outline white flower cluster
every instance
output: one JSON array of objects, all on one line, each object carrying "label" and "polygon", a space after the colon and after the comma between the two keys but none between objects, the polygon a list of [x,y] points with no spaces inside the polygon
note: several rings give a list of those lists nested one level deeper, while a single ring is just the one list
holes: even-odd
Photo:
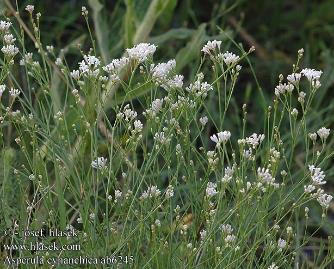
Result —
[{"label": "white flower cluster", "polygon": [[298,86],[301,78],[301,73],[293,73],[287,76],[287,80],[292,84],[296,86]]},{"label": "white flower cluster", "polygon": [[217,147],[220,147],[221,144],[225,144],[230,138],[231,137],[231,133],[228,131],[223,131],[221,132],[220,132],[211,136],[210,135],[210,139],[214,142],[215,142]]},{"label": "white flower cluster", "polygon": [[201,51],[206,54],[211,55],[213,54],[211,53],[215,53],[216,49],[219,50],[220,50],[220,48],[222,41],[212,40],[214,41],[208,41],[204,46]]},{"label": "white flower cluster", "polygon": [[284,249],[287,245],[287,243],[284,239],[280,238],[279,237],[277,244],[277,245],[279,249],[280,250]]},{"label": "white flower cluster", "polygon": [[158,196],[162,193],[161,192],[156,185],[152,186],[149,186],[146,191],[144,191],[140,197],[141,200],[144,200],[148,198],[153,198],[160,197]]},{"label": "white flower cluster", "polygon": [[227,52],[218,54],[218,59],[219,59],[225,63],[228,67],[231,67],[236,65],[240,59],[240,57],[235,54],[231,52],[225,51]]},{"label": "white flower cluster", "polygon": [[235,170],[235,166],[232,166],[232,168],[228,167],[226,167],[224,171],[224,175],[221,180],[222,183],[227,183],[231,181]]},{"label": "white flower cluster", "polygon": [[165,194],[165,198],[168,199],[174,196],[174,189],[172,185],[169,185],[166,190]]},{"label": "white flower cluster", "polygon": [[214,196],[218,193],[216,189],[217,188],[217,184],[212,182],[208,182],[207,184],[206,191],[206,195],[209,199],[210,198]]},{"label": "white flower cluster", "polygon": [[171,60],[166,63],[160,63],[156,65],[152,64],[150,70],[150,71],[152,75],[152,80],[158,85],[160,85],[167,90],[171,88],[182,88],[183,84],[183,78],[185,78],[181,75],[177,75],[173,76],[171,74],[173,70],[174,70],[176,65],[175,59]]},{"label": "white flower cluster", "polygon": [[236,237],[233,233],[233,229],[231,225],[229,224],[223,224],[219,227],[225,238],[224,240],[228,247],[231,243],[235,242],[236,238]]},{"label": "white flower cluster", "polygon": [[12,23],[8,21],[0,21],[0,32],[5,33],[7,33],[8,32],[10,27],[11,27]]},{"label": "white flower cluster", "polygon": [[[158,143],[162,145],[167,145],[169,144],[171,140],[170,138],[165,136],[165,132],[157,132],[159,133],[155,133],[154,138],[154,140]],[[160,148],[159,147],[159,145],[156,145],[156,149]]]},{"label": "white flower cluster", "polygon": [[113,60],[107,65],[102,67],[103,70],[109,74],[110,78],[111,81],[115,82],[120,80],[119,75],[121,71],[125,67],[129,64],[129,58],[123,57],[122,58]]},{"label": "white flower cluster", "polygon": [[202,82],[204,77],[204,76],[201,72],[199,75],[198,73],[197,79],[194,83],[190,84],[186,89],[188,92],[193,94],[197,97],[201,97],[205,98],[208,94],[208,92],[213,90],[213,88],[210,84],[206,82]]},{"label": "white flower cluster", "polygon": [[4,44],[1,50],[4,55],[10,58],[14,57],[19,51],[19,50],[14,44],[14,43],[16,39],[9,31],[10,28],[12,24],[11,22],[1,21],[0,22],[0,33],[4,33],[3,38],[3,42]]},{"label": "white flower cluster", "polygon": [[11,88],[9,91],[10,96],[14,98],[18,97],[20,95],[21,91],[18,89]]},{"label": "white flower cluster", "polygon": [[[331,195],[324,193],[324,191],[319,187],[322,185],[326,184],[325,177],[325,175],[321,168],[316,167],[313,165],[309,165],[309,169],[311,177],[312,183],[306,186],[304,186],[304,189],[305,193],[311,194],[313,198],[316,198],[319,203],[323,208],[327,209],[333,197]],[[317,193],[313,193],[314,189],[315,191],[317,189]]]},{"label": "white flower cluster", "polygon": [[218,156],[217,158],[217,153],[214,151],[209,151],[208,150],[207,155],[209,166],[211,169],[215,167],[217,164],[219,160]]},{"label": "white flower cluster", "polygon": [[106,167],[107,159],[103,157],[98,157],[96,160],[92,161],[91,166],[95,169],[102,169]]},{"label": "white flower cluster", "polygon": [[177,96],[177,101],[171,104],[170,108],[174,111],[185,109],[194,109],[196,106],[196,102],[189,97],[185,97],[180,95]]},{"label": "white flower cluster", "polygon": [[281,83],[275,87],[275,95],[278,96],[285,94],[286,92],[291,93],[292,93],[293,89],[294,89],[294,85],[291,83]]},{"label": "white flower cluster", "polygon": [[317,132],[317,133],[319,136],[321,140],[326,140],[328,137],[330,133],[330,129],[328,129],[324,127],[320,128]]},{"label": "white flower cluster", "polygon": [[257,171],[259,181],[261,182],[259,183],[265,183],[267,185],[273,186],[274,188],[278,188],[279,186],[279,184],[277,183],[275,183],[275,177],[273,177],[269,169],[267,168],[263,168],[259,167]]},{"label": "white flower cluster", "polygon": [[130,104],[128,104],[124,106],[123,110],[118,113],[117,113],[116,117],[119,119],[123,119],[127,122],[129,122],[133,120],[137,117],[137,112],[133,110],[130,108]]},{"label": "white flower cluster", "polygon": [[263,141],[265,137],[265,135],[263,134],[259,134],[253,133],[253,134],[245,139],[246,144],[247,144],[253,148],[254,149],[256,149]]},{"label": "white flower cluster", "polygon": [[306,68],[304,69],[301,70],[303,71],[299,72],[303,75],[311,82],[316,80],[317,81],[319,80],[323,72],[321,71],[316,70],[314,69]]},{"label": "white flower cluster", "polygon": [[153,118],[157,116],[157,115],[162,109],[163,104],[164,100],[162,99],[154,99],[156,100],[152,101],[150,108],[145,110],[145,112],[143,113],[145,116]]},{"label": "white flower cluster", "polygon": [[75,79],[77,80],[80,79],[81,76],[98,78],[97,77],[99,76],[100,72],[100,60],[96,57],[92,55],[84,55],[83,58],[84,58],[79,64],[79,70],[74,70],[71,72],[71,76]]},{"label": "white flower cluster", "polygon": [[129,59],[137,61],[140,63],[144,62],[145,61],[150,57],[152,57],[152,56],[156,50],[157,47],[153,44],[145,43],[141,43],[137,45],[130,49],[126,49]]}]

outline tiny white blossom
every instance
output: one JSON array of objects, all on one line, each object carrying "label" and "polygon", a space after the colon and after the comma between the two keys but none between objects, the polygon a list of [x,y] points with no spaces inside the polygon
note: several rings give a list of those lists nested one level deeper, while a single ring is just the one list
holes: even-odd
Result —
[{"label": "tiny white blossom", "polygon": [[311,174],[311,178],[313,182],[314,185],[322,185],[326,184],[326,181],[324,181],[325,177],[325,175],[321,168],[318,168],[313,165],[309,165],[309,170]]},{"label": "tiny white blossom", "polygon": [[207,184],[206,191],[206,196],[211,197],[215,196],[218,193],[216,189],[217,188],[217,184],[212,182],[208,182]]},{"label": "tiny white blossom", "polygon": [[330,133],[330,129],[328,129],[324,127],[320,128],[317,132],[317,133],[322,140],[326,140],[328,137]]},{"label": "tiny white blossom", "polygon": [[216,146],[220,146],[221,143],[225,143],[230,139],[231,135],[232,134],[228,131],[224,131],[220,132],[211,136],[210,137],[211,140],[216,143]]},{"label": "tiny white blossom", "polygon": [[317,200],[322,207],[326,209],[328,208],[333,197],[331,197],[333,196],[325,193],[324,193],[320,195],[319,195],[317,199]]},{"label": "tiny white blossom", "polygon": [[34,6],[32,5],[27,5],[25,8],[25,10],[29,12],[30,13],[32,13],[34,10]]},{"label": "tiny white blossom", "polygon": [[0,32],[7,32],[12,24],[11,22],[5,21],[0,21]]},{"label": "tiny white blossom", "polygon": [[9,44],[11,45],[6,45],[2,47],[1,51],[2,51],[4,55],[11,57],[14,57],[19,51],[17,47],[14,46],[16,45]]},{"label": "tiny white blossom", "polygon": [[199,119],[199,120],[201,124],[203,127],[207,124],[208,120],[208,117],[206,116],[202,117]]},{"label": "tiny white blossom", "polygon": [[253,149],[257,149],[255,148],[264,140],[265,136],[264,134],[259,134],[253,133],[252,135],[246,138],[245,142],[250,146],[252,146]]},{"label": "tiny white blossom", "polygon": [[222,59],[227,66],[234,66],[239,60],[239,56],[238,56],[233,53],[227,51],[227,52],[223,53],[225,54],[221,54],[217,57],[223,58]]},{"label": "tiny white blossom", "polygon": [[279,269],[279,267],[275,265],[277,264],[273,263],[267,268],[270,269]]},{"label": "tiny white blossom", "polygon": [[322,75],[322,73],[324,72],[320,71],[314,69],[306,68],[302,70],[301,73],[302,74],[310,81],[317,80],[319,80],[321,75]]},{"label": "tiny white blossom", "polygon": [[14,97],[15,98],[19,96],[20,92],[20,90],[18,89],[11,88],[9,91],[10,96]]},{"label": "tiny white blossom", "polygon": [[141,43],[137,45],[130,49],[126,49],[128,55],[130,59],[136,60],[140,62],[140,63],[145,61],[150,57],[153,55],[156,50],[156,46],[153,44],[145,43]]},{"label": "tiny white blossom", "polygon": [[287,76],[287,80],[291,83],[295,85],[299,85],[298,84],[301,78],[301,73],[293,73]]},{"label": "tiny white blossom", "polygon": [[103,157],[98,157],[96,160],[92,161],[91,166],[96,169],[104,169],[102,168],[106,167],[107,159]]},{"label": "tiny white blossom", "polygon": [[212,55],[210,54],[216,50],[214,49],[218,49],[219,51],[222,41],[212,40],[214,41],[208,41],[206,45],[203,47],[201,51],[205,53],[206,54]]},{"label": "tiny white blossom", "polygon": [[281,238],[280,237],[277,243],[278,247],[281,249],[285,248],[287,244],[285,240]]}]

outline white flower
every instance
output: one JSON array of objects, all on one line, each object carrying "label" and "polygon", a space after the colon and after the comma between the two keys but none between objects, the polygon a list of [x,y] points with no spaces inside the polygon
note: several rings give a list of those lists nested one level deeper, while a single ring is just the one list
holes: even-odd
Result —
[{"label": "white flower", "polygon": [[4,85],[0,85],[0,99],[1,97],[4,92],[6,88],[6,86]]},{"label": "white flower", "polygon": [[212,55],[211,54],[211,52],[214,52],[216,48],[219,49],[220,49],[220,48],[222,41],[212,40],[214,41],[208,41],[206,45],[203,47],[201,51],[205,53],[206,54]]},{"label": "white flower", "polygon": [[255,148],[264,140],[265,136],[264,134],[258,134],[254,133],[250,136],[245,139],[246,143],[250,146],[252,146],[253,149],[257,149]]},{"label": "white flower", "polygon": [[219,159],[217,157],[217,153],[214,151],[209,151],[207,152],[208,162],[210,167],[214,167],[217,163]]},{"label": "white flower", "polygon": [[312,141],[316,141],[317,137],[317,134],[315,133],[309,133],[309,137]]},{"label": "white flower", "polygon": [[192,93],[197,97],[201,97],[205,98],[207,96],[208,92],[213,90],[213,88],[210,84],[206,82],[202,82],[203,78],[203,74],[201,73],[197,76],[197,80],[193,83],[189,85],[186,89],[188,92]]},{"label": "white flower", "polygon": [[298,110],[296,108],[293,108],[292,112],[291,110],[291,115],[295,117],[299,116],[298,115]]},{"label": "white flower", "polygon": [[232,234],[233,230],[232,226],[229,224],[222,224],[221,226],[220,224],[220,229],[223,233],[228,234]]},{"label": "white flower", "polygon": [[92,55],[84,55],[84,60],[82,60],[79,64],[79,70],[81,73],[82,74],[87,75],[85,76],[97,77],[99,73],[100,60],[96,57]]},{"label": "white flower", "polygon": [[167,80],[164,85],[162,85],[163,87],[168,89],[169,88],[182,88],[183,84],[183,79],[184,79],[183,75],[176,75],[170,79]]},{"label": "white flower", "polygon": [[322,207],[327,209],[328,208],[331,201],[333,197],[331,197],[333,196],[325,193],[324,193],[320,195],[319,195],[317,199],[317,200]]},{"label": "white flower", "polygon": [[117,202],[117,198],[118,199],[122,197],[122,192],[119,190],[115,190],[114,197],[115,195],[115,202]]},{"label": "white flower", "polygon": [[7,44],[11,44],[15,42],[16,38],[13,38],[15,37],[11,34],[5,34],[3,38],[4,42]]},{"label": "white flower", "polygon": [[321,168],[317,168],[313,165],[309,165],[309,170],[311,174],[311,178],[313,182],[314,185],[322,185],[326,184],[326,181],[322,181],[325,179],[325,175]]},{"label": "white flower", "polygon": [[199,120],[201,124],[203,127],[207,124],[208,120],[208,117],[206,116],[202,117],[199,119]]},{"label": "white flower", "polygon": [[220,132],[211,136],[210,137],[211,140],[216,143],[216,146],[220,146],[221,143],[225,143],[230,139],[231,135],[232,134],[228,131],[224,131]]},{"label": "white flower", "polygon": [[96,160],[92,161],[91,166],[96,169],[104,169],[102,168],[106,167],[107,159],[103,157],[98,157]]},{"label": "white flower", "polygon": [[7,32],[12,24],[11,22],[4,21],[0,21],[0,32]]},{"label": "white flower", "polygon": [[155,225],[158,227],[162,226],[161,225],[161,224],[160,220],[156,219],[155,221]]},{"label": "white flower", "polygon": [[18,89],[11,88],[9,91],[10,96],[14,97],[15,98],[19,96],[20,92],[20,90]]},{"label": "white flower", "polygon": [[[154,140],[161,144],[166,145],[170,142],[171,139],[166,137],[164,132],[158,132],[160,133],[155,133],[154,138]],[[158,146],[155,147],[158,148]]]},{"label": "white flower", "polygon": [[34,6],[32,5],[27,5],[25,8],[25,10],[29,12],[30,13],[32,13],[34,10]]},{"label": "white flower", "polygon": [[157,186],[149,186],[147,190],[143,192],[140,198],[142,200],[148,198],[154,198],[159,196],[161,192],[158,188]]},{"label": "white flower", "polygon": [[117,116],[118,118],[125,119],[126,122],[129,122],[133,120],[137,117],[137,112],[133,110],[130,108],[130,104],[128,104],[124,106],[123,111],[118,113]]},{"label": "white flower", "polygon": [[259,167],[257,171],[258,175],[258,178],[265,183],[270,184],[270,185],[274,184],[275,179],[271,174],[268,168],[267,169],[265,168],[261,168]]},{"label": "white flower", "polygon": [[165,195],[165,196],[167,199],[173,197],[174,195],[174,189],[172,185],[169,185],[166,190]]},{"label": "white flower", "polygon": [[130,49],[126,49],[130,59],[136,60],[140,62],[140,63],[145,61],[150,57],[153,55],[156,50],[156,46],[153,44],[145,43],[141,43],[137,45]]},{"label": "white flower", "polygon": [[278,96],[281,94],[284,94],[286,92],[290,93],[292,92],[294,88],[293,84],[289,83],[288,84],[286,83],[281,83],[275,87],[275,95]]},{"label": "white flower", "polygon": [[232,234],[230,234],[226,236],[225,239],[225,243],[229,244],[230,243],[234,242],[236,240],[236,236]]},{"label": "white flower", "polygon": [[204,229],[203,228],[200,232],[200,236],[201,240],[204,240],[207,234],[206,230]]},{"label": "white flower", "polygon": [[270,269],[279,269],[279,267],[275,265],[277,264],[273,263],[267,268]]},{"label": "white flower", "polygon": [[293,84],[296,85],[298,84],[301,78],[301,73],[293,73],[289,75],[288,74],[287,79],[288,81]]},{"label": "white flower", "polygon": [[95,219],[95,214],[94,213],[90,213],[89,216],[90,219],[93,220]]},{"label": "white flower", "polygon": [[176,64],[176,62],[173,58],[172,60],[170,60],[166,63],[160,63],[156,65],[152,64],[150,73],[151,72],[153,80],[154,81],[158,83],[162,83],[166,81],[171,71],[175,68]]},{"label": "white flower", "polygon": [[287,244],[285,240],[281,238],[280,237],[277,244],[280,249],[281,249],[285,248]]},{"label": "white flower", "polygon": [[55,64],[58,66],[61,66],[62,65],[62,61],[61,58],[56,58]]},{"label": "white flower", "polygon": [[304,69],[300,72],[300,73],[304,75],[310,82],[314,80],[319,80],[321,75],[322,75],[322,73],[324,72],[313,69],[306,68]]},{"label": "white flower", "polygon": [[163,101],[165,100],[161,99],[156,99],[151,103],[151,107],[144,112],[144,116],[145,115],[152,117],[155,117],[157,113],[161,111],[163,105]]},{"label": "white flower", "polygon": [[239,60],[239,56],[238,56],[233,53],[227,51],[227,52],[223,53],[225,54],[220,54],[219,57],[223,59],[223,60],[227,66],[234,66]]},{"label": "white flower", "polygon": [[330,133],[330,129],[328,129],[324,127],[320,128],[317,132],[317,133],[321,139],[326,140],[328,137]]},{"label": "white flower", "polygon": [[315,190],[315,186],[311,184],[312,185],[304,186],[304,192],[307,193],[311,193]]},{"label": "white flower", "polygon": [[207,184],[206,191],[206,196],[211,197],[215,196],[218,193],[216,189],[217,188],[217,184],[212,182],[208,182]]},{"label": "white flower", "polygon": [[71,77],[77,80],[80,78],[80,71],[78,70],[73,70],[72,72],[71,70],[71,74],[70,72]]},{"label": "white flower", "polygon": [[128,65],[129,61],[129,59],[125,57],[121,57],[123,58],[111,60],[113,61],[107,65],[101,68],[104,70],[104,71],[110,74],[115,74],[119,73],[120,70],[124,68],[124,67]]},{"label": "white flower", "polygon": [[230,168],[231,167],[226,167],[225,169],[223,178],[221,179],[222,183],[227,183],[231,181],[232,179],[232,178],[234,171],[234,167]]},{"label": "white flower", "polygon": [[136,120],[135,122],[134,120],[134,132],[137,133],[141,132],[143,128],[143,125],[141,121],[140,120]]},{"label": "white flower", "polygon": [[9,44],[11,45],[7,45],[3,46],[1,50],[4,54],[5,55],[11,57],[15,56],[19,51],[17,47],[14,46],[16,45]]}]

